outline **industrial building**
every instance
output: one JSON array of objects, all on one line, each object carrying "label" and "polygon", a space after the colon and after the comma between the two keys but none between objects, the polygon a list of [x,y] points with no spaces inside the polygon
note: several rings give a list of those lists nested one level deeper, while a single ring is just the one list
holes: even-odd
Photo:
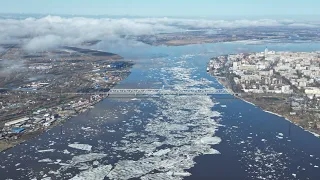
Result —
[{"label": "industrial building", "polygon": [[5,123],[6,128],[7,127],[15,125],[19,123],[22,123],[27,121],[30,119],[27,117],[23,117],[25,118],[22,118],[8,122]]}]

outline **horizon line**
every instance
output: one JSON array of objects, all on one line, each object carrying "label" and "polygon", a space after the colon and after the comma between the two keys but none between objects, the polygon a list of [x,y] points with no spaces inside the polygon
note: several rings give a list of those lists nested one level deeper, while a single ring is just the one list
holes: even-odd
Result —
[{"label": "horizon line", "polygon": [[253,19],[260,18],[264,19],[273,18],[284,18],[288,19],[288,17],[290,17],[294,19],[297,18],[309,17],[313,17],[313,19],[319,19],[315,17],[314,16],[320,15],[320,14],[312,14],[314,15],[309,14],[281,15],[274,15],[276,14],[268,15],[218,15],[200,16],[202,15],[196,16],[192,15],[188,16],[188,15],[183,16],[177,15],[134,15],[126,14],[122,15],[108,14],[75,14],[55,13],[28,13],[24,12],[18,13],[14,12],[10,13],[4,12],[0,12],[1,17],[2,16],[11,15],[21,15],[26,16],[30,15],[35,16],[58,16],[85,17],[96,17],[100,16],[107,17],[130,17],[135,18],[133,17],[142,18],[205,18],[203,19],[210,18],[230,18],[235,19],[239,16],[239,19],[248,18],[255,18]]}]

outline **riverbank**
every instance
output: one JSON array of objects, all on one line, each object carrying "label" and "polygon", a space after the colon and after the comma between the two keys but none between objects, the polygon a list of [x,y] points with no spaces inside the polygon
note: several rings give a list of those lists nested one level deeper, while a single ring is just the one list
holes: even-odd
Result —
[{"label": "riverbank", "polygon": [[0,140],[0,152],[6,151],[7,150],[27,141],[39,136],[44,132],[49,130],[54,127],[61,125],[73,117],[74,117],[89,110],[90,109],[96,104],[100,102],[108,96],[104,96],[85,106],[83,106],[72,113],[69,114],[59,118],[47,127],[46,126],[40,127],[32,131],[30,130],[26,132],[20,133],[22,134],[17,134],[13,136],[11,136],[10,140],[9,138],[3,139]]},{"label": "riverbank", "polygon": [[[304,115],[299,115],[295,113],[292,113],[291,110],[290,104],[287,103],[288,95],[272,95],[272,94],[267,96],[266,94],[253,94],[245,93],[241,92],[241,96],[238,96],[238,98],[252,105],[256,106],[260,108],[266,112],[283,118],[298,126],[311,133],[317,137],[320,137],[320,130],[318,129],[311,128],[307,122],[306,124],[306,119],[311,118],[313,117],[310,115],[302,114]],[[226,88],[228,88],[232,89],[232,88],[228,79],[223,77],[216,77],[217,81]]]}]

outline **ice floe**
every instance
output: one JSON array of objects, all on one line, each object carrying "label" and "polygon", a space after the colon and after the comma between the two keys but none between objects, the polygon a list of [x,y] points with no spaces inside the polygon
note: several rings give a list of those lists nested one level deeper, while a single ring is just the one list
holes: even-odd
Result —
[{"label": "ice floe", "polygon": [[49,177],[45,177],[40,180],[51,180],[53,178]]},{"label": "ice floe", "polygon": [[144,176],[141,177],[141,180],[178,180],[183,178],[178,178],[171,175],[172,174],[168,175],[167,173],[155,173],[153,174],[148,174]]},{"label": "ice floe", "polygon": [[109,173],[112,168],[112,166],[110,165],[104,165],[99,167],[90,169],[85,171],[79,172],[81,173],[70,179],[71,180],[103,180]]},{"label": "ice floe", "polygon": [[66,154],[70,154],[70,152],[66,149],[62,151],[64,152],[62,153]]},{"label": "ice floe", "polygon": [[145,159],[145,161],[120,161],[115,167],[108,175],[109,178],[112,179],[128,179],[142,176],[149,173],[150,172],[154,169],[155,161],[152,161],[148,159]]},{"label": "ice floe", "polygon": [[68,146],[72,148],[86,151],[91,151],[92,147],[91,145],[85,144],[69,144]]},{"label": "ice floe", "polygon": [[204,137],[200,139],[200,142],[204,144],[208,144],[212,145],[219,144],[221,142],[221,138],[217,137]]},{"label": "ice floe", "polygon": [[50,152],[54,152],[56,150],[54,149],[49,149],[45,150],[39,150],[37,151],[41,153]]},{"label": "ice floe", "polygon": [[151,154],[151,155],[156,156],[161,156],[166,154],[170,152],[172,150],[168,149],[162,149],[164,150],[160,150],[156,152],[152,153]]},{"label": "ice floe", "polygon": [[107,154],[97,153],[88,153],[90,154],[86,154],[75,156],[72,158],[72,163],[75,164],[81,163],[84,162],[88,162],[96,160],[103,158],[107,156]]},{"label": "ice floe", "polygon": [[167,174],[173,176],[177,176],[186,177],[191,175],[191,173],[187,172],[173,172],[169,171],[168,173],[167,171]]},{"label": "ice floe", "polygon": [[203,154],[205,154],[209,155],[210,153],[211,155],[218,154],[222,154],[217,150],[213,149],[209,149],[208,151]]},{"label": "ice floe", "polygon": [[87,131],[95,131],[90,127],[81,127],[82,130]]},{"label": "ice floe", "polygon": [[43,163],[49,163],[53,162],[51,159],[47,158],[45,159],[38,160],[38,162]]}]

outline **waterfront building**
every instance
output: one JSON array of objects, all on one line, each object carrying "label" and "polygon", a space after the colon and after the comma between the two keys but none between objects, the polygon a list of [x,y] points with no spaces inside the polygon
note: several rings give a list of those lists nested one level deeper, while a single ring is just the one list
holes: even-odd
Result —
[{"label": "waterfront building", "polygon": [[16,124],[25,122],[26,121],[30,119],[27,117],[23,117],[25,118],[21,118],[16,120],[10,121],[5,123],[5,126],[8,127]]},{"label": "waterfront building", "polygon": [[18,134],[23,132],[25,129],[23,128],[12,128],[12,133]]}]

